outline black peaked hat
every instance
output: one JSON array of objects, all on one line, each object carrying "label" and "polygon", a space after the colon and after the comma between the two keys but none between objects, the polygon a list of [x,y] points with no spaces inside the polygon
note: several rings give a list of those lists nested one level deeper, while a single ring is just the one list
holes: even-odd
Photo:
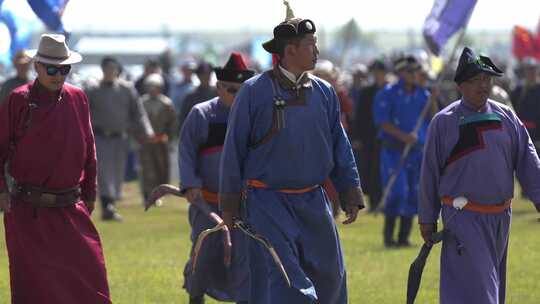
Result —
[{"label": "black peaked hat", "polygon": [[454,81],[459,84],[475,76],[480,73],[486,73],[498,77],[502,76],[503,72],[493,63],[489,57],[480,55],[476,55],[469,47],[465,47],[460,57],[457,69],[456,70]]},{"label": "black peaked hat", "polygon": [[215,68],[216,78],[221,81],[234,82],[238,83],[242,83],[246,80],[252,77],[256,73],[253,71],[248,69],[246,64],[241,54],[237,52],[232,52],[226,64],[221,68]]},{"label": "black peaked hat", "polygon": [[369,66],[369,70],[371,71],[376,70],[388,70],[388,68],[384,60],[382,59],[374,59]]},{"label": "black peaked hat", "polygon": [[274,38],[262,44],[263,48],[268,52],[274,54],[279,53],[282,48],[287,40],[293,38],[300,37],[306,34],[312,34],[316,32],[316,28],[314,22],[308,19],[295,18],[293,13],[289,5],[288,1],[284,1],[286,8],[286,17],[285,21],[279,24],[274,28],[273,32]]}]

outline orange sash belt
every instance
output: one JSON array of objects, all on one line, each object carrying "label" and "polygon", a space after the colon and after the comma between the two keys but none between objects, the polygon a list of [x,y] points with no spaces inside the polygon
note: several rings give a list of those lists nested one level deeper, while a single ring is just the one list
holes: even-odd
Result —
[{"label": "orange sash belt", "polygon": [[[282,193],[291,194],[301,194],[309,192],[321,186],[319,185],[315,185],[309,187],[297,189],[280,189],[274,190]],[[251,179],[247,181],[247,185],[250,187],[262,189],[268,189],[269,187],[268,185],[258,180],[255,180]]]},{"label": "orange sash belt", "polygon": [[212,192],[205,189],[202,189],[202,194],[203,198],[207,203],[212,204],[219,204],[218,193]]},{"label": "orange sash belt", "polygon": [[[467,203],[463,209],[465,210],[483,213],[499,213],[511,207],[511,200],[508,200],[502,203],[493,205],[489,205],[481,204],[468,200]],[[453,198],[447,196],[443,196],[441,200],[443,204],[453,207]]]}]

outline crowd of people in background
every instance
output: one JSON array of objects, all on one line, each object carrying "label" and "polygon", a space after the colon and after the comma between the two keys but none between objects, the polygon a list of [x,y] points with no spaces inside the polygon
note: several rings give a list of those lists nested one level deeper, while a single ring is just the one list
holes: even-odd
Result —
[{"label": "crowd of people in background", "polygon": [[[466,91],[470,75],[461,70],[460,91],[452,81],[454,68],[444,69],[436,76],[428,59],[404,53],[380,57],[348,67],[339,67],[329,60],[318,58],[314,24],[308,19],[292,19],[286,21],[303,30],[313,58],[308,64],[302,51],[285,52],[285,46],[300,47],[290,41],[281,46],[272,41],[263,44],[266,50],[281,57],[280,64],[267,71],[253,71],[247,67],[248,58],[234,51],[224,68],[216,68],[209,62],[191,57],[180,58],[180,79],[171,77],[170,72],[157,58],[150,58],[144,63],[144,71],[133,83],[126,74],[119,58],[104,56],[101,62],[102,77],[98,80],[81,82],[82,88],[87,97],[97,159],[98,196],[103,221],[123,221],[118,203],[122,198],[124,183],[133,172],[137,172],[142,202],[147,201],[156,186],[178,181],[185,196],[192,203],[200,199],[213,204],[215,212],[223,212],[224,224],[233,228],[232,220],[238,216],[243,171],[270,171],[269,176],[292,175],[295,164],[319,179],[325,165],[340,161],[346,162],[330,173],[322,186],[329,196],[310,197],[313,187],[295,189],[293,193],[324,206],[331,202],[336,218],[341,207],[347,217],[344,223],[354,223],[359,209],[363,208],[362,189],[367,197],[368,213],[384,212],[382,243],[385,248],[392,249],[415,246],[409,241],[414,220],[419,212],[421,169],[427,151],[434,155],[439,152],[436,148],[424,149],[430,139],[430,122],[453,107],[461,92],[475,93],[474,88]],[[521,119],[536,147],[540,146],[540,97],[539,64],[534,58],[525,58],[514,68],[514,78],[497,78],[492,86],[489,78],[490,99],[505,105]],[[286,253],[287,233],[295,231],[295,221],[288,222],[278,203],[288,202],[289,188],[270,193],[268,185],[257,179],[246,179],[252,196],[258,193],[260,201],[273,201],[270,205],[259,210],[252,203],[249,217],[257,230],[271,236],[277,248]],[[0,85],[0,105],[18,87],[29,85],[31,59],[23,49],[13,56],[14,75]],[[298,120],[287,119],[295,133],[279,133],[287,145],[280,145],[281,149],[255,150],[286,127],[278,86],[286,92],[288,105],[306,106],[306,112],[294,112]],[[185,275],[191,303],[204,303],[205,277],[190,276],[192,264],[187,263]],[[346,299],[343,271],[329,272],[337,285],[329,288],[318,286],[324,295],[336,301]],[[321,207],[320,214],[309,213],[324,220],[301,223],[310,227],[320,239],[333,225],[320,225],[332,217]],[[190,212],[190,220],[195,236],[208,226],[208,220],[197,223],[202,217],[194,207]],[[71,70],[43,64],[40,77],[67,76]],[[489,72],[499,77],[504,74],[490,62],[484,62],[460,59],[460,66],[476,64],[480,70],[493,65]],[[327,244],[338,244],[332,252],[336,264],[341,265],[341,250],[336,235],[327,235]],[[286,231],[279,234],[263,214],[280,218]],[[318,123],[315,115],[318,111],[332,117],[332,126]],[[332,150],[341,158],[329,158],[317,168],[317,159],[328,157],[324,152]],[[247,144],[253,133],[262,134],[269,129],[259,142]],[[304,89],[317,85],[321,94],[306,94]],[[291,269],[296,256],[281,255]],[[317,246],[306,238],[303,244],[318,253]],[[311,285],[300,275],[292,279],[298,284]],[[295,147],[298,137],[304,138],[309,154],[303,146]],[[435,231],[420,221],[423,235]],[[262,115],[273,123],[271,128],[260,122]],[[238,284],[246,284],[245,272],[238,277]],[[248,296],[235,296],[231,293],[222,297],[227,300]],[[201,177],[214,186],[209,190],[201,182]],[[232,109],[231,118],[228,112],[234,102],[242,105]],[[360,176],[361,187],[350,183],[358,182],[356,168]],[[217,179],[222,171],[227,173],[222,182]],[[283,298],[294,296],[283,291]],[[321,111],[320,104],[330,107]],[[517,118],[512,124],[521,125]],[[68,86],[75,92],[78,88]]]},{"label": "crowd of people in background", "polygon": [[[177,163],[178,136],[184,121],[194,105],[217,96],[213,65],[205,60],[190,56],[178,60],[179,77],[173,77],[165,73],[158,58],[150,58],[145,62],[143,74],[137,78],[127,74],[118,58],[104,56],[101,65],[103,77],[97,81],[93,79],[83,80],[80,84],[89,97],[98,156],[102,165],[98,173],[103,220],[122,220],[115,203],[122,197],[122,183],[134,172],[140,179],[142,198],[147,198],[152,187],[178,178]],[[376,120],[377,96],[385,87],[404,81],[396,62],[400,56],[381,56],[365,63],[358,63],[349,67],[339,67],[329,60],[319,59],[312,73],[331,84],[339,98],[342,115],[341,120],[354,150],[364,191],[368,198],[369,212],[376,212],[380,206],[384,185],[388,177],[381,176],[381,156],[384,152],[385,139],[380,130],[383,125]],[[528,58],[517,63],[512,72],[513,78],[505,77],[496,80],[490,98],[512,107],[525,124],[535,144],[540,145],[540,133],[537,129],[540,124],[540,106],[537,101],[540,97],[539,64],[535,58]],[[451,79],[452,73],[441,73],[438,88],[433,87],[437,79],[426,58],[415,58],[415,66],[409,78],[414,86],[432,92],[436,91],[436,109],[441,109],[460,97]],[[15,88],[28,82],[30,78],[30,60],[22,49],[13,56],[14,75],[3,75],[5,80],[0,85],[0,102]],[[385,244],[393,244],[387,234]],[[402,105],[405,111],[410,111],[410,106]]]}]

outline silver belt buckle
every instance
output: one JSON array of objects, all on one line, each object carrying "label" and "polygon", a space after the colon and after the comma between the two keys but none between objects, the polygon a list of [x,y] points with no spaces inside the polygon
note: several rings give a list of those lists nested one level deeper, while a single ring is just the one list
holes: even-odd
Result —
[{"label": "silver belt buckle", "polygon": [[453,199],[452,205],[455,209],[460,210],[461,210],[467,205],[468,201],[469,200],[465,197],[461,196]]}]

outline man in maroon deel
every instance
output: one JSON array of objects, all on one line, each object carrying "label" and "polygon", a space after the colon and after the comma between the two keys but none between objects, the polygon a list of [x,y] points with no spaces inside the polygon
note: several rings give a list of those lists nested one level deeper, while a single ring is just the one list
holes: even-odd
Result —
[{"label": "man in maroon deel", "polygon": [[27,55],[34,60],[34,67],[38,75],[36,80],[14,90],[0,106],[0,197],[0,207],[4,212],[5,234],[9,259],[12,304],[38,303],[43,304],[94,304],[111,303],[106,275],[105,263],[99,236],[90,218],[96,195],[96,156],[87,98],[83,91],[64,82],[72,64],[81,61],[81,56],[68,48],[63,35],[46,34],[41,36],[38,50],[29,51]]}]

